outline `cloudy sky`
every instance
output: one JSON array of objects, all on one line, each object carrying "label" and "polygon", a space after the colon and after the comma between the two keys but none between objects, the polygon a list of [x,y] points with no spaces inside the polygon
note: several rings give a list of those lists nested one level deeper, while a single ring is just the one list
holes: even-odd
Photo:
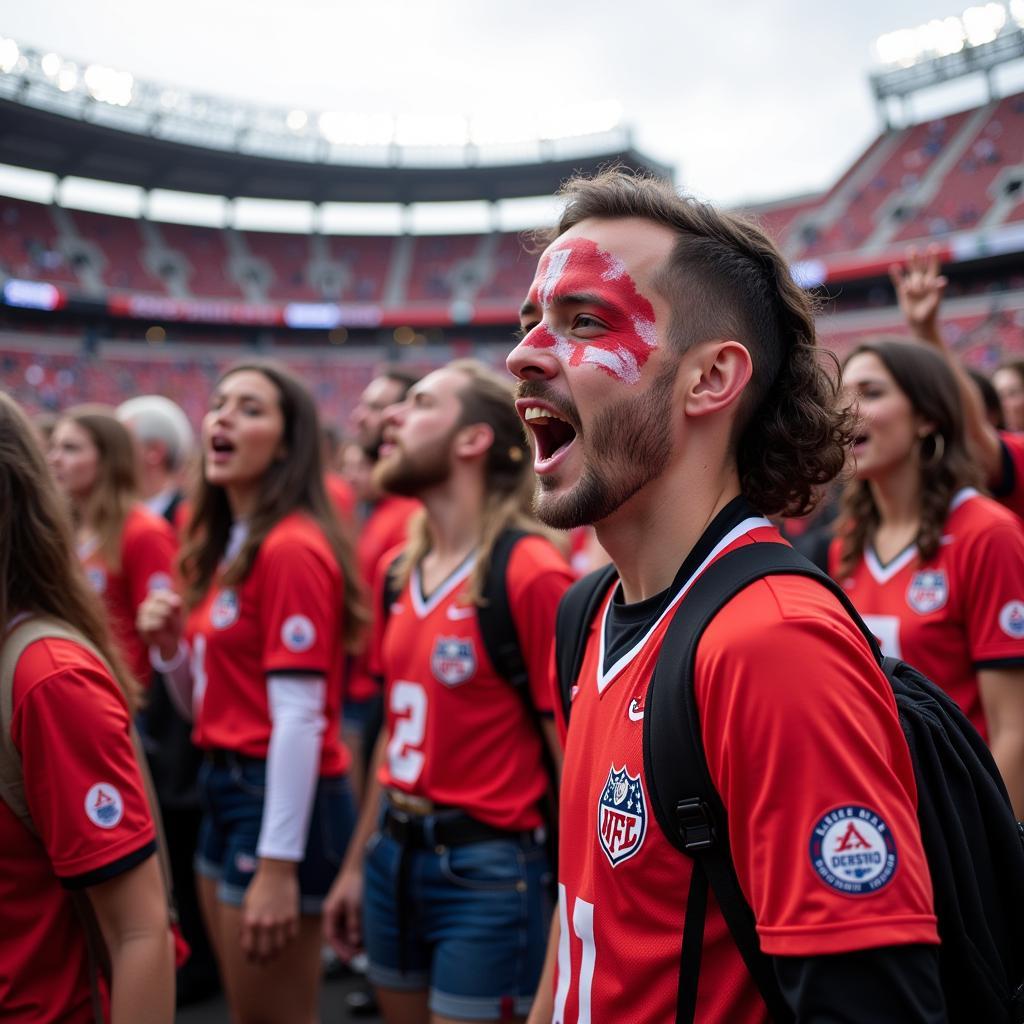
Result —
[{"label": "cloudy sky", "polygon": [[[675,167],[678,182],[723,204],[777,197],[827,187],[876,134],[878,121],[867,83],[872,41],[881,33],[961,12],[966,0],[859,0],[759,0],[598,0],[569,4],[551,0],[435,0],[431,3],[383,0],[370,4],[348,0],[176,0],[159,4],[146,0],[39,0],[18,4],[8,0],[0,31],[21,42],[83,60],[103,63],[173,85],[306,109],[487,116],[489,110],[550,111],[595,101],[617,101],[640,149]],[[932,96],[931,105],[965,105],[981,96],[962,87],[953,95]]]}]

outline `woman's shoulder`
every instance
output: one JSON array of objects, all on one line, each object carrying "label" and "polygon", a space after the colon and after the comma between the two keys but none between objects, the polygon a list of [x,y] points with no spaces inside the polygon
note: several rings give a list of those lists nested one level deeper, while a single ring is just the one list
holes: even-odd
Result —
[{"label": "woman's shoulder", "polygon": [[125,520],[123,530],[123,541],[125,545],[134,540],[153,534],[174,541],[176,535],[173,527],[164,517],[157,514],[141,503],[136,503],[131,506]]},{"label": "woman's shoulder", "polygon": [[972,488],[964,488],[953,496],[946,522],[946,533],[954,539],[966,539],[981,536],[995,529],[1001,532],[1021,533],[1024,529],[1024,525],[1019,517],[996,500],[986,496]]},{"label": "woman's shoulder", "polygon": [[292,553],[306,552],[328,557],[333,561],[333,556],[330,544],[321,524],[309,513],[302,511],[295,511],[282,518],[271,528],[261,546],[261,553],[269,557],[278,557]]},{"label": "woman's shoulder", "polygon": [[15,706],[31,692],[55,680],[74,680],[78,685],[93,689],[97,692],[119,696],[120,692],[109,671],[96,655],[81,643],[62,637],[43,637],[28,644],[18,661],[14,677],[13,702]]}]

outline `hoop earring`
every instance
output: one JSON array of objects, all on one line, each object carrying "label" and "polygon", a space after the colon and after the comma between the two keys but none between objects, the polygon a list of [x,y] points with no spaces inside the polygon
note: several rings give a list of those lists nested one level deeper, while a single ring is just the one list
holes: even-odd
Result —
[{"label": "hoop earring", "polygon": [[943,435],[937,431],[922,438],[921,446],[923,451],[924,442],[931,438],[933,445],[933,449],[931,454],[926,458],[922,458],[921,463],[924,467],[931,468],[939,464],[943,460],[945,449],[945,440]]}]

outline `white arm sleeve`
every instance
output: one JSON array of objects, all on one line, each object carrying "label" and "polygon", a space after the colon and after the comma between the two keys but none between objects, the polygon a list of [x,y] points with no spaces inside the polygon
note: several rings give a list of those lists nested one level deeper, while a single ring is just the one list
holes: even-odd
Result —
[{"label": "white arm sleeve", "polygon": [[149,647],[149,660],[153,668],[162,674],[169,694],[179,714],[187,721],[193,721],[192,699],[193,695],[193,684],[188,647],[184,641],[180,641],[177,653],[167,662],[160,655],[159,649],[155,646]]},{"label": "white arm sleeve", "polygon": [[304,857],[314,798],[319,777],[320,754],[326,725],[326,682],[323,676],[271,673],[268,677],[268,702],[272,726],[266,766],[266,784],[261,828],[257,846],[257,856],[297,862]]}]

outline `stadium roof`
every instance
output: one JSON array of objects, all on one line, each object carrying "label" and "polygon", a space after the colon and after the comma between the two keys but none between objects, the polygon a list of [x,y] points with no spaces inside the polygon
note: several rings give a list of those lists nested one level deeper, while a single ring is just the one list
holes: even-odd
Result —
[{"label": "stadium roof", "polygon": [[353,133],[350,116],[329,112],[290,111],[172,89],[120,72],[21,47],[10,39],[0,39],[0,162],[66,177],[75,176],[141,187],[224,196],[311,202],[419,203],[506,199],[552,195],[566,177],[616,163],[669,178],[672,171],[635,150],[629,129],[604,118],[528,140],[520,138],[505,144],[483,144],[468,131],[459,145],[400,145],[393,125],[376,126],[374,139]]}]

